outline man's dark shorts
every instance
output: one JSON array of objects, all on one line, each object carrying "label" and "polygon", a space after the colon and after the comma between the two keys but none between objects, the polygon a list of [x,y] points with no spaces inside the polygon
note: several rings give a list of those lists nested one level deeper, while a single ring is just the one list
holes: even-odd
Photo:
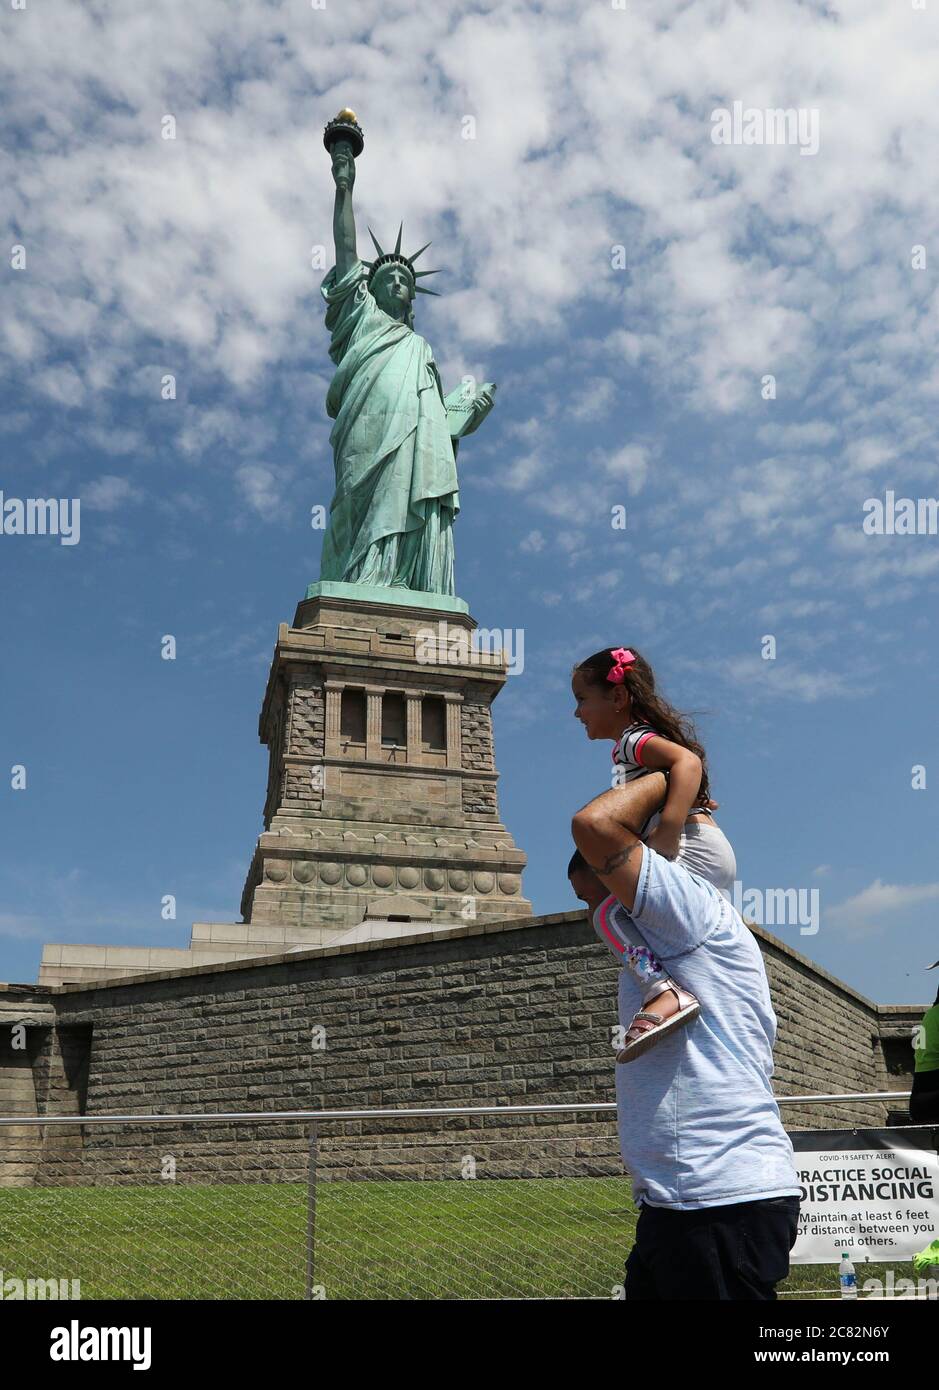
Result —
[{"label": "man's dark shorts", "polygon": [[689,1210],[658,1208],[642,1204],[636,1230],[636,1242],[626,1262],[625,1296],[626,1300],[653,1300],[776,1299],[775,1285],[789,1274],[789,1254],[797,1237],[800,1197],[788,1196]]}]

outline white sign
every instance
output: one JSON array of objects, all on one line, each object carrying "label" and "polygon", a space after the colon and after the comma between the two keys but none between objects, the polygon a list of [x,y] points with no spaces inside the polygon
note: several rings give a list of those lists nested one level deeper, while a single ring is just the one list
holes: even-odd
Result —
[{"label": "white sign", "polygon": [[790,1131],[801,1190],[799,1234],[790,1256],[791,1263],[838,1263],[844,1250],[854,1262],[905,1262],[939,1236],[939,1129],[933,1125],[896,1129],[813,1131]]}]

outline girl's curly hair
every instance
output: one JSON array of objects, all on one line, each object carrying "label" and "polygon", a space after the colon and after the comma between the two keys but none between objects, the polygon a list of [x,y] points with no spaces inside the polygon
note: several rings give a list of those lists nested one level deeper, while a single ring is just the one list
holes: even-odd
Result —
[{"label": "girl's curly hair", "polygon": [[[634,646],[629,646],[636,659],[625,669],[622,683],[630,695],[633,717],[637,722],[648,723],[662,736],[696,754],[702,761],[702,775],[700,789],[694,805],[706,805],[710,798],[710,792],[705,750],[698,740],[693,722],[678,711],[656,692],[654,671]],[[588,685],[609,689],[614,687],[607,679],[608,674],[617,663],[612,653],[614,649],[605,649],[596,653],[574,667],[571,674],[582,674]]]}]

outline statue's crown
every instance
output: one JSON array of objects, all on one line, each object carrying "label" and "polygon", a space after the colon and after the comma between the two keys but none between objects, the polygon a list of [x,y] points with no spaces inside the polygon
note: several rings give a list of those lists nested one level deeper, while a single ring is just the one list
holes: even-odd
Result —
[{"label": "statue's crown", "polygon": [[418,279],[439,272],[439,270],[430,270],[416,271],[413,264],[431,243],[429,242],[410,256],[401,252],[403,221],[400,225],[394,252],[386,252],[382,249],[370,227],[368,230],[376,249],[377,255],[374,261],[370,262],[363,260],[363,264],[369,269],[368,284],[372,282],[379,269],[388,264],[399,264],[405,266],[415,282],[415,292],[440,296],[438,292],[424,288],[417,284]]}]

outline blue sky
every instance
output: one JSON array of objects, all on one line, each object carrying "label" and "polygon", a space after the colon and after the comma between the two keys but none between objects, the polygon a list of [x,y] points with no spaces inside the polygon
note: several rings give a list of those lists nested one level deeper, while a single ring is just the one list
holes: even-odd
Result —
[{"label": "blue sky", "polygon": [[[320,533],[309,528],[310,507],[330,503],[332,472],[324,398],[331,368],[311,247],[331,245],[332,184],[322,124],[349,103],[367,132],[354,192],[361,249],[369,223],[384,243],[403,219],[406,251],[433,239],[425,264],[446,267],[416,313],[449,390],[466,373],[499,383],[495,412],[461,450],[455,581],[480,626],[522,631],[525,659],[493,706],[502,818],[529,859],[524,888],[537,914],[573,907],[565,876],[571,813],[609,783],[609,745],[588,742],[572,715],[569,666],[601,645],[639,645],[674,704],[695,712],[744,889],[818,890],[819,932],[779,927],[780,937],[880,1003],[930,1003],[937,983],[923,968],[939,956],[935,733],[938,536],[864,534],[867,498],[939,496],[936,454],[938,199],[928,161],[939,121],[932,93],[939,29],[935,13],[867,5],[523,5],[359,4],[351,15],[293,3],[233,7],[211,0],[124,13],[119,5],[49,5],[6,14],[0,63],[13,137],[0,159],[8,244],[26,246],[26,268],[6,271],[0,341],[6,385],[0,487],[6,497],[80,497],[81,543],[0,534],[5,659],[0,697],[0,980],[34,980],[43,941],[186,946],[192,921],[235,920],[267,785],[256,722],[276,633],[319,570]],[[740,99],[746,107],[817,110],[820,147],[713,144],[711,113]],[[26,764],[27,790],[12,791],[7,768]],[[160,920],[165,893],[178,900],[177,921]],[[176,636],[177,660],[159,659],[165,633]],[[160,399],[164,375],[177,378],[176,400]],[[626,507],[626,529],[611,528],[612,507]],[[764,636],[776,637],[776,659],[761,658]]]}]

